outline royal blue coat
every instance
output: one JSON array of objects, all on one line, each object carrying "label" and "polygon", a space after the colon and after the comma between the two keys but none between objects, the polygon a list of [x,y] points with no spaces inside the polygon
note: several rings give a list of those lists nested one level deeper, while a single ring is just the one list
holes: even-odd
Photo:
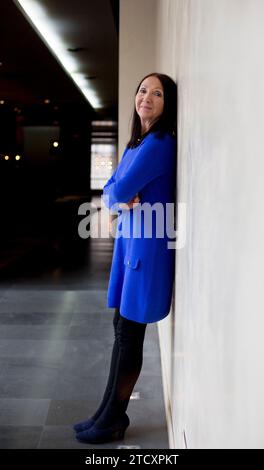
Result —
[{"label": "royal blue coat", "polygon": [[[118,210],[119,203],[128,202],[138,193],[140,200],[140,204],[149,203],[152,207],[156,203],[165,210],[166,203],[173,203],[175,190],[176,150],[176,141],[174,137],[167,133],[160,136],[157,131],[147,135],[136,148],[126,148],[120,162],[115,171],[104,187],[103,198],[106,206],[119,213],[118,228],[118,235],[115,239],[112,263],[108,291],[108,307],[120,309],[120,314],[127,319],[142,323],[149,323],[161,320],[169,313],[170,309],[174,277],[175,253],[174,249],[168,248],[169,238],[165,229],[167,217],[145,214],[140,205],[134,209]],[[162,237],[162,227],[165,231]],[[142,223],[146,220],[146,226]],[[141,236],[147,233],[147,237]]]}]

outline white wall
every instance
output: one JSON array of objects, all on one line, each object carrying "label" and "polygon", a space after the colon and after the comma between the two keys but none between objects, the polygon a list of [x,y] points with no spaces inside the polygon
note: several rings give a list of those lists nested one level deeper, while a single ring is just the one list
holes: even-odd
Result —
[{"label": "white wall", "polygon": [[259,0],[163,0],[158,2],[157,64],[160,70],[176,76],[179,88],[179,133],[178,178],[179,201],[187,203],[187,243],[185,249],[177,251],[176,292],[175,350],[173,356],[173,381],[171,391],[176,446],[184,447],[183,432],[190,448],[264,447],[264,371],[262,360],[264,353],[263,332],[264,328],[263,303],[263,270],[264,250],[263,246],[264,224],[262,203],[264,199],[263,118],[264,90],[264,65],[263,54],[264,32],[264,2]]}]

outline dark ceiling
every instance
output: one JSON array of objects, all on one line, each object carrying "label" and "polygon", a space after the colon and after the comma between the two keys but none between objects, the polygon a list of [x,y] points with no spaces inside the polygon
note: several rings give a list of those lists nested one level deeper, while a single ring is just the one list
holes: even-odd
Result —
[{"label": "dark ceiling", "polygon": [[[56,59],[12,0],[0,0],[0,100],[18,107],[40,105],[48,98],[53,104],[79,104],[87,100]],[[102,108],[93,116],[113,119],[117,119],[118,73],[118,21],[119,4],[118,0],[38,0],[55,23],[57,31],[69,46],[70,52],[78,61],[81,70],[85,75],[87,80],[97,93],[102,103]]]}]

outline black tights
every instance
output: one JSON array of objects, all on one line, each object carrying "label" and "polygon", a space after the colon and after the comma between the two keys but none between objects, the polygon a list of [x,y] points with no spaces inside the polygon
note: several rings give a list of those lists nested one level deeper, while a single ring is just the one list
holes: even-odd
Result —
[{"label": "black tights", "polygon": [[118,418],[124,414],[128,406],[130,397],[141,370],[143,361],[143,345],[145,334],[146,324],[135,322],[127,319],[121,316],[118,309],[116,309],[113,322],[115,333],[115,341],[113,347],[110,370],[107,384],[102,403],[93,417],[98,428],[104,428],[112,425]]}]

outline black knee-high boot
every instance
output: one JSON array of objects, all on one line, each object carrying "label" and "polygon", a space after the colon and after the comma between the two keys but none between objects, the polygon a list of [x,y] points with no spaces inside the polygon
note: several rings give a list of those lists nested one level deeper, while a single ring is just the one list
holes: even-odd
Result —
[{"label": "black knee-high boot", "polygon": [[114,331],[115,337],[115,341],[113,346],[111,360],[109,374],[106,387],[101,404],[100,405],[97,410],[91,418],[95,421],[99,418],[107,403],[111,394],[112,389],[115,377],[118,353],[119,348],[117,340],[117,327],[120,316],[119,309],[115,309],[115,313],[113,321]]},{"label": "black knee-high boot", "polygon": [[146,324],[142,324],[128,320],[117,314],[116,319],[115,330],[116,338],[113,350],[111,369],[107,386],[102,403],[99,408],[96,414],[100,411],[100,415],[93,425],[81,432],[77,432],[77,439],[84,442],[95,443],[106,442],[115,437],[123,437],[125,431],[129,424],[129,419],[125,412],[127,408],[132,391],[140,373],[142,367],[143,357],[143,346]]},{"label": "black knee-high boot", "polygon": [[101,411],[99,416],[96,421],[97,428],[105,428],[111,425],[125,414],[132,392],[141,371],[143,360],[143,344],[145,335],[146,325],[129,320],[119,315],[115,330],[116,338],[113,353],[113,360],[114,364],[113,368],[114,376],[112,378],[111,383],[106,392],[106,398],[103,409]]}]

